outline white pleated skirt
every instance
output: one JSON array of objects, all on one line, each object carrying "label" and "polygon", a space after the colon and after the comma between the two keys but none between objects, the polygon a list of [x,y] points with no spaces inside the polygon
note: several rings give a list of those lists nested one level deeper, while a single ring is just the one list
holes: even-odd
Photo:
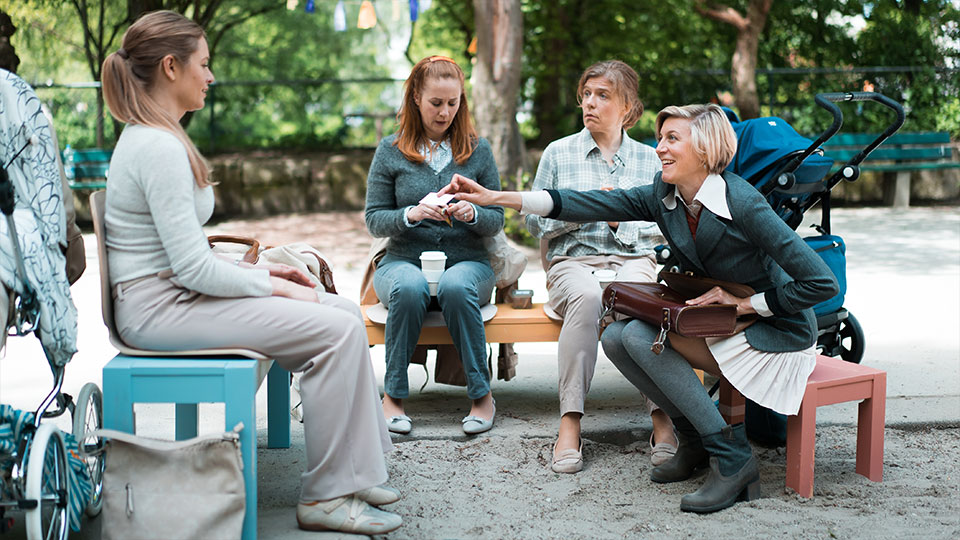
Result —
[{"label": "white pleated skirt", "polygon": [[716,360],[723,375],[732,385],[746,397],[763,406],[785,415],[793,415],[798,412],[803,398],[807,381],[816,364],[816,347],[812,346],[802,351],[780,352],[766,352],[755,349],[748,343],[744,332],[740,332],[732,336],[715,338],[705,338],[707,345]]}]

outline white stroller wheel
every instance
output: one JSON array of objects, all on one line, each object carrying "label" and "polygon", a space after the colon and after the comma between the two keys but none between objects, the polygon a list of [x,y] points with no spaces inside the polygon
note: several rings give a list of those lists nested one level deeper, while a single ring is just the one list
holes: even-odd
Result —
[{"label": "white stroller wheel", "polygon": [[[26,499],[37,501],[36,507],[26,510],[25,517],[28,540],[66,540],[68,535],[67,509],[68,503],[67,456],[62,434],[52,423],[40,424],[31,444],[28,457],[26,479]],[[45,459],[48,454],[52,457],[49,478],[45,479]]]},{"label": "white stroller wheel", "polygon": [[102,498],[103,474],[105,465],[103,452],[98,451],[103,443],[102,437],[88,440],[87,434],[102,428],[103,413],[102,406],[102,393],[99,387],[93,383],[87,383],[82,388],[76,400],[76,405],[73,415],[73,429],[72,433],[81,449],[81,455],[86,463],[93,489],[92,498],[85,510],[87,516],[94,517],[99,514],[102,508]]}]

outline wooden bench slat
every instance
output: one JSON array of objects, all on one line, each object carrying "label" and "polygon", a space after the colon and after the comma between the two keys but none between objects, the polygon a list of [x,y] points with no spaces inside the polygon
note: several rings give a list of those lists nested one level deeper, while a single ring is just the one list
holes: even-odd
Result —
[{"label": "wooden bench slat", "polygon": [[[509,303],[497,304],[497,314],[485,324],[486,341],[492,343],[552,342],[558,340],[562,322],[551,320],[543,310],[543,304],[534,304],[531,309],[514,309]],[[452,344],[452,339],[446,327],[423,327],[418,344]],[[385,340],[384,325],[372,322],[366,315],[367,306],[361,306],[370,345],[384,344]]]},{"label": "wooden bench slat", "polygon": [[[875,160],[935,160],[948,159],[952,156],[950,147],[929,148],[897,148],[882,146],[871,152],[866,161]],[[826,150],[826,157],[831,158],[837,161],[847,161],[859,153],[860,149],[852,150],[835,149],[831,148]]]}]

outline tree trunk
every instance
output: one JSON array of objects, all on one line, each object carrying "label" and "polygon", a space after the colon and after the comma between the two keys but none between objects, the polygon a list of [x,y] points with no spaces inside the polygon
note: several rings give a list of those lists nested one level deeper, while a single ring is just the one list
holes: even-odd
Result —
[{"label": "tree trunk", "polygon": [[757,118],[760,113],[759,97],[757,92],[756,73],[758,42],[773,0],[750,0],[746,17],[729,6],[717,5],[706,7],[703,0],[698,0],[696,4],[697,11],[709,18],[732,25],[737,29],[737,38],[735,50],[732,59],[731,76],[733,91],[740,118],[744,119]]},{"label": "tree trunk", "polygon": [[473,112],[479,134],[489,141],[500,172],[501,180],[506,189],[517,188],[519,176],[528,169],[524,145],[516,119],[519,87],[521,78],[521,60],[523,23],[519,0],[474,0],[477,41],[477,60],[472,72],[472,98]]},{"label": "tree trunk", "polygon": [[16,28],[13,24],[11,18],[0,9],[0,67],[14,73],[16,72],[20,61],[10,40],[11,36],[16,32]]}]

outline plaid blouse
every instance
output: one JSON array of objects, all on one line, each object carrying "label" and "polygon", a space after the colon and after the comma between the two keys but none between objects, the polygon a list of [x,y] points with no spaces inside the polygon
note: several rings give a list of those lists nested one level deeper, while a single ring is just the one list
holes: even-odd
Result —
[{"label": "plaid blouse", "polygon": [[[581,132],[552,142],[543,153],[532,188],[533,190],[556,189],[572,189],[580,191],[598,189],[605,183],[620,189],[627,189],[652,183],[655,174],[661,170],[661,163],[653,148],[631,139],[624,130],[621,146],[613,157],[613,167],[603,160],[601,151],[585,127]],[[551,261],[556,257],[574,257],[596,255],[616,255],[632,257],[652,254],[655,246],[664,242],[655,222],[634,221],[621,223],[615,232],[606,222],[572,223],[530,215],[526,221],[529,231],[536,237],[549,239],[547,259]]]}]

